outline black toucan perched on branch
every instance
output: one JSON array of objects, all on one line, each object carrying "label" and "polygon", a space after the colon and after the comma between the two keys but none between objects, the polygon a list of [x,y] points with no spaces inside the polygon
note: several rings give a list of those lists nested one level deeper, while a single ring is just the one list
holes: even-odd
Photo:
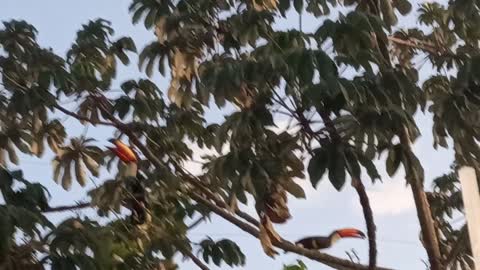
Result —
[{"label": "black toucan perched on branch", "polygon": [[135,175],[134,179],[130,179],[127,184],[127,189],[130,193],[128,198],[125,199],[126,207],[130,209],[132,213],[131,217],[132,224],[137,225],[144,224],[150,217],[148,213],[148,203],[146,198],[147,194],[144,187],[143,182],[146,178],[142,172],[138,170],[137,164],[138,158],[134,150],[124,143],[117,139],[111,139],[108,141],[115,145],[115,147],[108,147],[119,159],[128,165],[132,171],[132,176]]},{"label": "black toucan perched on branch", "polygon": [[298,246],[302,246],[303,248],[316,250],[321,249],[325,249],[330,247],[342,238],[358,238],[365,239],[365,234],[359,230],[352,228],[343,228],[345,229],[340,229],[333,232],[328,236],[307,237],[299,240],[294,243]]},{"label": "black toucan perched on branch", "polygon": [[147,193],[144,186],[142,182],[145,178],[142,172],[138,171],[135,180],[132,180],[127,187],[131,193],[131,198],[127,199],[126,201],[132,213],[131,218],[132,224],[136,225],[140,225],[145,223],[150,217],[147,210],[149,206],[146,197],[147,197]]}]

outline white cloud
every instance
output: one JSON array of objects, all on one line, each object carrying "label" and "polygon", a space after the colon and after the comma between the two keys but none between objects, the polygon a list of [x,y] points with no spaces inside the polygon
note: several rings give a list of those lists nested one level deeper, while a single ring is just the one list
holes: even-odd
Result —
[{"label": "white cloud", "polygon": [[[369,197],[373,213],[376,216],[392,216],[406,213],[414,209],[415,206],[412,193],[409,187],[405,185],[405,180],[399,177],[395,177],[394,179],[388,179],[384,180],[384,183],[379,183],[378,188],[372,189],[367,189],[367,193]],[[357,197],[351,201],[354,206],[355,212],[361,213],[361,207],[358,202]]]}]

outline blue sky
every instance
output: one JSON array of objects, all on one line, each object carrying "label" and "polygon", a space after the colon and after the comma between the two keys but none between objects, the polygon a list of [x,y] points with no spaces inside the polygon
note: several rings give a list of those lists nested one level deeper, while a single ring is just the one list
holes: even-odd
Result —
[{"label": "blue sky", "polygon": [[[127,35],[132,37],[140,50],[147,43],[154,39],[154,35],[141,25],[133,26],[127,9],[130,0],[89,0],[77,1],[55,0],[44,1],[32,0],[2,0],[0,15],[2,21],[12,19],[23,19],[34,25],[39,31],[39,43],[46,47],[52,47],[56,53],[64,55],[74,39],[80,25],[99,17],[110,20],[117,36]],[[378,240],[378,261],[380,265],[404,269],[425,269],[423,261],[426,257],[418,238],[419,229],[410,190],[405,186],[404,174],[401,170],[391,179],[384,172],[384,165],[379,165],[384,182],[373,186],[365,180],[372,203],[377,226]],[[307,191],[307,200],[289,200],[293,218],[285,225],[275,227],[285,239],[294,240],[307,235],[326,234],[339,227],[357,227],[365,231],[363,218],[356,194],[350,186],[346,186],[342,192],[336,192],[327,181],[322,181],[315,191],[306,179],[302,184]],[[264,254],[258,241],[220,219],[214,218],[210,224],[199,226],[191,235],[193,241],[201,241],[208,233],[213,239],[229,238],[238,243],[248,258],[245,269],[281,269],[283,263],[291,263],[300,257],[293,255],[279,256],[274,260]],[[21,166],[27,178],[38,181],[47,186],[53,195],[51,205],[70,204],[75,200],[85,199],[85,190],[76,185],[68,193],[53,182],[50,162],[52,155],[48,152],[42,159],[24,157],[21,162]],[[435,152],[432,147],[431,122],[428,116],[420,114],[417,118],[423,136],[416,142],[414,148],[424,166],[426,174],[426,184],[429,188],[431,179],[448,171],[453,155],[451,151],[443,150]],[[355,248],[363,263],[367,262],[368,241],[356,240],[344,240],[326,253],[346,258],[345,251]],[[138,72],[136,64],[126,68],[121,68],[116,86],[123,81],[144,76]],[[112,134],[109,129],[89,127],[87,135],[98,139],[100,147],[106,143],[106,139]],[[58,115],[72,134],[80,134],[85,130],[75,120]],[[316,29],[322,22],[313,18],[303,18],[303,29],[307,31]],[[279,22],[279,28],[298,26],[298,16],[292,12],[290,18]],[[168,80],[157,75],[152,79],[165,91]],[[310,269],[330,269],[304,258]],[[222,120],[220,116],[213,116],[219,111],[214,109],[209,115],[209,120],[214,121]],[[197,269],[192,263],[186,262],[181,264],[180,269]],[[51,216],[57,221],[67,214],[58,214]],[[423,77],[432,70],[424,68],[421,73]],[[193,164],[189,164],[191,171],[199,170]],[[411,24],[412,20],[403,20],[402,25]],[[67,103],[66,107],[74,108],[75,103]]]}]

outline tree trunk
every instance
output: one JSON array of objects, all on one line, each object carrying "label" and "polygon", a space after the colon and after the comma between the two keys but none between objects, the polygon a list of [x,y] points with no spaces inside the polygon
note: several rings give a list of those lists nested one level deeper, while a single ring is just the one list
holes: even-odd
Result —
[{"label": "tree trunk", "polygon": [[[430,206],[425,193],[422,179],[417,174],[413,168],[405,167],[406,178],[411,187],[413,195],[421,230],[423,242],[428,256],[431,270],[439,270],[444,269],[441,263],[441,255],[440,250]],[[405,126],[404,130],[400,136],[401,143],[411,151],[411,140],[408,131]]]}]

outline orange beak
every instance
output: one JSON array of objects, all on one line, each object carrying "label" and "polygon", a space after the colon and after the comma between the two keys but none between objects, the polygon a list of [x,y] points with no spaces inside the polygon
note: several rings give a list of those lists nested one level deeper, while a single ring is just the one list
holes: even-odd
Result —
[{"label": "orange beak", "polygon": [[346,229],[341,229],[337,230],[337,233],[343,238],[347,237],[354,238],[362,238],[362,239],[366,238],[365,234],[361,231],[353,228],[344,228]]},{"label": "orange beak", "polygon": [[110,142],[116,146],[116,148],[110,147],[108,147],[111,151],[115,153],[122,161],[126,163],[133,162],[137,162],[137,157],[135,153],[132,149],[122,142],[118,140],[110,139],[109,142]]}]

